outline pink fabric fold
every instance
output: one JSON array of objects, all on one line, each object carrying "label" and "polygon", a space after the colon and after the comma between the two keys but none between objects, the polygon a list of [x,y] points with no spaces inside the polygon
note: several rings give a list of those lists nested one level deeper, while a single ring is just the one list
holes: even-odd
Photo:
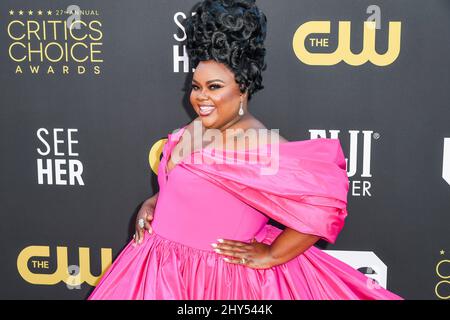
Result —
[{"label": "pink fabric fold", "polygon": [[[347,195],[349,187],[345,158],[339,140],[320,138],[320,139],[279,143],[278,168],[276,174],[266,175],[261,174],[264,165],[243,160],[235,163],[227,163],[227,156],[236,159],[244,159],[248,151],[234,151],[228,155],[214,152],[210,149],[199,150],[191,154],[189,158],[181,161],[179,165],[233,193],[233,195],[275,220],[300,232],[317,235],[331,243],[335,243],[337,236],[343,227],[347,212]],[[197,152],[201,152],[202,164],[195,164],[195,158]]]}]

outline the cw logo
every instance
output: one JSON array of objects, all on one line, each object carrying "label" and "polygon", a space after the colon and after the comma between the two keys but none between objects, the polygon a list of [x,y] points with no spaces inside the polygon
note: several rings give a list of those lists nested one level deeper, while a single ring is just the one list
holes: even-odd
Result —
[{"label": "the cw logo", "polygon": [[24,280],[32,284],[47,285],[54,285],[62,281],[69,285],[76,286],[86,281],[89,285],[95,286],[107,268],[111,265],[112,259],[112,250],[109,248],[101,248],[101,267],[102,273],[97,277],[92,275],[90,271],[90,259],[89,248],[79,247],[79,273],[75,276],[70,273],[70,269],[68,263],[67,247],[57,246],[57,268],[55,272],[51,274],[31,272],[28,267],[30,260],[33,268],[48,269],[48,261],[32,260],[32,258],[50,258],[50,253],[49,246],[30,246],[23,249],[20,253],[17,260],[17,265],[18,271]]},{"label": "the cw logo", "polygon": [[[363,50],[358,54],[354,54],[351,50],[350,42],[351,26],[351,21],[339,21],[339,29],[337,49],[331,53],[311,53],[305,47],[305,39],[311,34],[329,34],[331,21],[310,21],[301,25],[295,32],[292,43],[294,52],[298,59],[309,65],[323,65],[327,66],[334,65],[343,60],[348,64],[354,66],[359,66],[369,61],[378,66],[385,66],[394,62],[397,58],[400,52],[401,26],[401,22],[397,21],[389,22],[389,32],[388,49],[385,53],[381,55],[376,52],[375,43],[376,21],[364,21],[364,27]],[[316,39],[310,39],[312,45],[326,47],[328,46],[328,39]]]}]

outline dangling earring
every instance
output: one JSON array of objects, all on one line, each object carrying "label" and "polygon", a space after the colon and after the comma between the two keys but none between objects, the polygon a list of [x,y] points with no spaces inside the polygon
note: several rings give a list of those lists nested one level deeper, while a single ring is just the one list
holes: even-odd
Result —
[{"label": "dangling earring", "polygon": [[239,113],[237,113],[241,116],[245,115],[244,114],[243,105],[242,99],[240,102],[240,106]]}]

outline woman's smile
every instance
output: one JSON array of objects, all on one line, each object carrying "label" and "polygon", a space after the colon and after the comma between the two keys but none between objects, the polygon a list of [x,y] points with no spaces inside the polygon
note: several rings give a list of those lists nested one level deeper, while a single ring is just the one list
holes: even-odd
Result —
[{"label": "woman's smile", "polygon": [[216,110],[216,107],[212,105],[200,105],[199,108],[199,115],[202,116],[208,116]]}]

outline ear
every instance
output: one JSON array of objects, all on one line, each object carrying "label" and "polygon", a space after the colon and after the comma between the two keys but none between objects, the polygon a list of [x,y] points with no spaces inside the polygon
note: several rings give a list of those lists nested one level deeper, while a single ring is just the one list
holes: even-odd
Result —
[{"label": "ear", "polygon": [[[248,98],[248,87],[243,94],[242,92],[241,95],[244,99],[246,99]],[[243,88],[243,84],[241,87]]]}]

